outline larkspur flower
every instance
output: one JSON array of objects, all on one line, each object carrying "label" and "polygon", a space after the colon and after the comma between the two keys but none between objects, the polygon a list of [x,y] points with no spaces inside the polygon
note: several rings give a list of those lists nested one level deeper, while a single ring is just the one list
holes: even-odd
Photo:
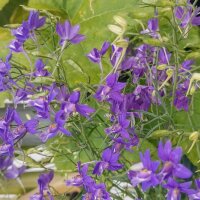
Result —
[{"label": "larkspur flower", "polygon": [[121,90],[125,87],[126,83],[124,83],[118,82],[118,77],[120,76],[116,73],[114,74],[110,74],[106,79],[106,84],[104,87],[103,85],[99,87],[95,95],[95,98],[100,101],[109,100],[123,101],[123,96],[122,98]]},{"label": "larkspur flower", "polygon": [[112,65],[115,66],[118,62],[121,56],[123,48],[119,47],[117,47],[117,46],[113,44],[112,46],[111,44],[112,49],[112,53],[110,59]]},{"label": "larkspur flower", "polygon": [[68,41],[72,43],[72,44],[76,44],[79,43],[85,39],[85,36],[80,34],[78,34],[80,27],[79,25],[72,26],[70,22],[68,21],[66,21],[62,24],[58,23],[56,26],[56,31],[60,38],[60,44],[62,47],[64,43]]},{"label": "larkspur flower", "polygon": [[43,59],[38,59],[35,64],[35,69],[36,67],[35,73],[34,71],[33,76],[37,77],[44,76],[49,76],[50,74],[45,68],[44,70],[45,65],[42,60]]},{"label": "larkspur flower", "polygon": [[160,183],[159,179],[156,173],[160,163],[159,161],[152,161],[150,157],[150,151],[148,150],[145,151],[144,156],[141,152],[140,154],[140,158],[141,162],[134,165],[133,165],[132,169],[128,172],[128,178],[130,179],[131,183],[133,186],[134,187],[141,183],[143,191],[146,191],[148,188],[153,187],[154,187]]},{"label": "larkspur flower", "polygon": [[200,9],[198,8],[196,8],[193,12],[193,9],[191,5],[189,3],[188,5],[184,7],[180,6],[176,7],[174,11],[175,13],[176,18],[180,20],[180,27],[185,28],[191,23],[194,26],[199,26],[200,24],[200,17],[198,15]]},{"label": "larkspur flower", "polygon": [[195,182],[195,183],[197,190],[196,189],[194,193],[189,195],[189,200],[199,200],[200,198],[200,179],[196,179]]},{"label": "larkspur flower", "polygon": [[184,83],[179,84],[177,89],[176,91],[176,95],[174,100],[174,104],[177,110],[182,110],[182,109],[186,111],[188,111],[189,107],[189,99],[186,95],[186,94],[188,90],[190,80],[187,80],[183,82]]},{"label": "larkspur flower", "polygon": [[29,38],[29,30],[28,23],[25,21],[24,21],[21,26],[20,25],[17,29],[13,29],[12,32],[13,36],[15,36],[18,41],[23,43],[24,42]]},{"label": "larkspur flower", "polygon": [[107,149],[103,151],[102,156],[102,160],[96,163],[95,168],[94,166],[93,174],[101,175],[105,169],[113,171],[115,171],[123,168],[123,165],[118,162],[120,154],[118,152],[114,152],[112,148],[107,148]]},{"label": "larkspur flower", "polygon": [[104,183],[96,184],[95,181],[86,173],[88,173],[88,169],[89,165],[88,164],[84,164],[81,169],[81,164],[82,163],[78,162],[77,166],[79,174],[80,175],[78,175],[71,179],[66,181],[66,185],[69,186],[69,185],[78,186],[83,186],[86,192],[82,197],[83,200],[92,200],[97,199],[106,200],[110,200],[110,196],[108,192],[106,191],[106,187]]},{"label": "larkspur flower", "polygon": [[141,31],[141,34],[147,34],[155,38],[159,37],[158,36],[158,32],[157,34],[158,28],[158,19],[157,18],[153,18],[149,20],[148,23],[148,28],[145,30]]},{"label": "larkspur flower", "polygon": [[8,75],[11,68],[11,66],[9,62],[12,56],[12,54],[10,53],[6,56],[6,60],[4,63],[1,59],[0,62],[0,76],[3,76]]},{"label": "larkspur flower", "polygon": [[44,97],[40,97],[38,98],[33,100],[29,100],[28,105],[35,109],[37,112],[37,117],[45,119],[48,119],[50,115],[50,109],[48,100]]},{"label": "larkspur flower", "polygon": [[79,174],[71,179],[70,179],[66,181],[66,185],[68,186],[72,185],[73,186],[80,186],[84,185],[87,186],[91,185],[91,187],[94,183],[94,180],[86,173],[88,173],[88,169],[89,165],[88,164],[84,164],[82,167],[80,162],[78,162],[77,165],[77,167]]},{"label": "larkspur flower", "polygon": [[27,21],[27,25],[29,30],[32,31],[32,30],[37,29],[41,27],[45,24],[46,20],[46,19],[45,17],[41,17],[39,16],[39,12],[35,11],[31,11],[29,15],[29,17]]},{"label": "larkspur flower", "polygon": [[40,135],[40,139],[41,137],[42,142],[46,142],[49,139],[54,137],[60,132],[68,136],[71,136],[71,133],[67,130],[64,128],[64,126],[66,119],[66,115],[64,111],[63,110],[59,110],[61,111],[58,111],[55,115],[54,123],[50,124],[48,128],[43,132]]},{"label": "larkspur flower", "polygon": [[19,53],[24,51],[23,48],[23,43],[22,43],[17,40],[13,40],[13,42],[12,40],[9,46],[9,47],[12,52]]},{"label": "larkspur flower", "polygon": [[38,179],[39,193],[40,194],[35,194],[29,198],[31,199],[29,200],[44,200],[46,199],[44,193],[46,191],[51,200],[53,200],[53,196],[52,196],[49,188],[49,184],[52,180],[54,176],[54,172],[53,171],[49,171],[51,172],[41,174]]},{"label": "larkspur flower", "polygon": [[83,116],[88,118],[92,112],[93,113],[95,111],[94,109],[85,104],[81,104],[79,103],[80,99],[80,93],[79,91],[75,91],[71,93],[68,100],[69,101],[63,102],[62,106],[62,110],[64,110],[66,112],[67,116],[70,116],[72,113],[77,112]]},{"label": "larkspur flower", "polygon": [[192,189],[190,189],[192,182],[189,182],[179,183],[174,180],[170,177],[167,182],[168,183],[162,186],[168,190],[167,196],[167,200],[180,200],[181,198],[181,193],[183,193],[187,195],[190,195],[194,193],[195,191]]},{"label": "larkspur flower", "polygon": [[187,168],[184,165],[180,164],[180,162],[182,155],[182,149],[181,147],[177,147],[173,149],[172,146],[171,142],[168,140],[165,144],[164,146],[162,142],[159,143],[158,150],[158,155],[160,159],[163,163],[163,167],[160,173],[160,174],[163,178],[167,178],[172,175],[179,178],[183,178],[184,179],[189,178],[192,176],[192,172]]},{"label": "larkspur flower", "polygon": [[87,53],[87,57],[93,62],[96,63],[100,63],[101,61],[102,56],[106,53],[110,45],[110,43],[108,42],[104,42],[101,48],[101,50],[99,50],[95,48],[88,54]]},{"label": "larkspur flower", "polygon": [[126,119],[126,115],[125,113],[121,113],[118,117],[118,123],[113,125],[113,126],[110,127],[105,129],[105,132],[108,134],[120,134],[121,136],[121,137],[125,138],[129,138],[129,134],[127,130],[126,130],[129,126],[130,125],[130,121]]}]

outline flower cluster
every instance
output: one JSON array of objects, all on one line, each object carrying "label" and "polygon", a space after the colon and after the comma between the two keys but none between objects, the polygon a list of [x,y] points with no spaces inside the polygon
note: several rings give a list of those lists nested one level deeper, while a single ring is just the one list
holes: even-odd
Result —
[{"label": "flower cluster", "polygon": [[189,178],[192,176],[192,172],[182,164],[180,163],[182,155],[182,148],[178,147],[173,149],[170,141],[169,140],[164,144],[160,141],[158,148],[158,156],[161,161],[152,161],[150,155],[150,151],[146,150],[145,154],[140,153],[140,158],[141,162],[136,164],[132,166],[132,169],[128,172],[128,176],[134,188],[136,186],[141,183],[143,191],[145,191],[151,187],[155,187],[160,185],[168,190],[167,199],[180,199],[182,193],[193,196],[197,193],[195,190],[191,189],[192,182],[183,182],[184,180]]},{"label": "flower cluster", "polygon": [[[101,84],[82,94],[80,89],[71,88],[65,82],[61,80],[65,71],[60,63],[65,49],[72,44],[78,44],[84,40],[85,36],[79,33],[80,25],[72,25],[69,21],[55,23],[55,31],[59,38],[58,44],[53,54],[54,68],[49,67],[46,60],[37,57],[34,66],[26,50],[25,41],[32,41],[37,45],[37,32],[41,28],[45,28],[49,18],[39,16],[39,12],[31,11],[28,20],[23,22],[21,26],[12,30],[12,34],[15,38],[9,45],[10,51],[5,60],[0,60],[0,92],[9,92],[13,97],[13,106],[8,107],[4,115],[0,120],[0,170],[5,178],[16,178],[25,171],[25,167],[16,167],[15,158],[21,147],[21,140],[28,134],[34,134],[38,136],[43,144],[55,137],[73,136],[79,146],[82,142],[68,125],[76,118],[86,119],[83,124],[80,120],[81,128],[77,126],[75,122],[71,124],[82,133],[85,124],[89,122],[96,125],[93,120],[103,106],[106,122],[97,124],[103,125],[103,145],[94,149],[95,159],[91,158],[87,151],[90,162],[81,164],[77,163],[78,175],[71,179],[66,181],[66,185],[71,185],[85,188],[84,200],[110,200],[112,195],[108,190],[112,187],[112,180],[108,177],[104,179],[105,174],[111,175],[128,170],[128,177],[133,187],[140,185],[144,192],[151,188],[160,187],[167,190],[167,199],[179,200],[183,192],[191,200],[200,198],[200,180],[196,180],[197,189],[191,189],[191,181],[187,182],[192,176],[192,172],[180,162],[183,154],[181,146],[173,148],[169,140],[164,144],[160,142],[158,148],[158,160],[152,161],[149,149],[140,154],[140,162],[130,168],[127,164],[123,153],[133,153],[133,147],[137,146],[143,131],[143,123],[146,119],[145,113],[150,113],[156,108],[157,115],[161,114],[160,109],[166,111],[169,117],[168,107],[175,107],[177,111],[181,110],[188,111],[190,107],[190,96],[197,88],[198,84],[193,85],[192,67],[195,62],[189,59],[181,59],[175,43],[171,48],[163,44],[162,34],[157,13],[148,22],[147,28],[140,31],[140,40],[147,38],[146,42],[133,47],[125,35],[127,24],[125,20],[118,16],[113,17],[120,26],[114,25],[109,26],[114,33],[118,35],[113,43],[105,41],[100,50],[96,48],[92,49],[86,56],[90,61],[99,65],[101,72]],[[200,24],[197,10],[189,2],[186,7],[176,5],[173,11],[173,19],[179,27],[181,34],[185,33],[189,26]],[[51,171],[40,175],[38,180],[39,194],[32,195],[31,200],[43,200],[47,197],[52,200],[54,195],[50,189],[49,184],[53,178],[55,172]],[[12,60],[15,53],[23,53],[30,64],[31,69],[19,71],[19,76],[14,76],[17,72],[13,67]],[[35,113],[26,120],[22,120],[18,112],[17,107],[21,102]],[[82,96],[87,97],[92,95],[95,102],[99,107],[96,112],[93,108],[86,104],[82,103]],[[111,68],[110,72],[104,78],[104,55],[110,64]],[[84,135],[84,139],[89,143],[90,137]],[[174,125],[169,128],[174,129]],[[90,146],[89,151],[94,146]],[[169,98],[171,102],[167,103]]]}]

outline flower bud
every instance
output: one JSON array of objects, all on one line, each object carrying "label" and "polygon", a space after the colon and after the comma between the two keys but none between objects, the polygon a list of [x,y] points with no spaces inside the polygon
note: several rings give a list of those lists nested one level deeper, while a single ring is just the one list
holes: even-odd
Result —
[{"label": "flower bud", "polygon": [[127,23],[125,19],[120,16],[116,15],[112,18],[114,18],[115,22],[119,24],[120,26],[125,27],[127,26]]},{"label": "flower bud", "polygon": [[122,35],[124,32],[122,28],[116,25],[108,25],[108,28],[109,30],[117,35]]},{"label": "flower bud", "polygon": [[162,70],[166,69],[167,65],[166,64],[162,64],[158,66],[157,67],[158,70]]},{"label": "flower bud", "polygon": [[189,139],[193,141],[198,140],[199,134],[199,133],[200,132],[196,131],[192,133],[191,133],[189,137]]}]

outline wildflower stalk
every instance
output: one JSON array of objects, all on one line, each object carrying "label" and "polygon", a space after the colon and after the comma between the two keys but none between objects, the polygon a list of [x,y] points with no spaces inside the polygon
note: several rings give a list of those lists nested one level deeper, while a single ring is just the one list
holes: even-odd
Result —
[{"label": "wildflower stalk", "polygon": [[177,47],[178,45],[178,40],[176,30],[176,21],[174,13],[174,9],[172,6],[171,10],[172,14],[172,18],[173,34],[173,38],[174,50],[175,66],[174,76],[173,89],[172,95],[171,108],[171,115],[173,111],[173,107],[176,93],[178,78],[179,62],[179,56]]}]

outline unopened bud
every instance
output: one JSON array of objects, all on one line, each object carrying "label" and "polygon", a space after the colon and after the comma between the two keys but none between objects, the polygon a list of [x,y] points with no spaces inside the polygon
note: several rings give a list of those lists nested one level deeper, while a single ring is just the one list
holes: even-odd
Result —
[{"label": "unopened bud", "polygon": [[171,69],[167,69],[166,73],[168,77],[171,77],[173,74],[173,70]]},{"label": "unopened bud", "polygon": [[116,15],[112,18],[114,18],[115,22],[119,24],[120,26],[125,27],[127,26],[127,23],[125,19],[120,16]]},{"label": "unopened bud", "polygon": [[198,140],[199,134],[199,133],[200,132],[196,131],[192,133],[191,133],[189,137],[190,140],[194,141]]},{"label": "unopened bud", "polygon": [[158,66],[157,67],[158,70],[162,70],[166,69],[167,65],[166,64],[162,64]]},{"label": "unopened bud", "polygon": [[109,30],[114,33],[118,35],[122,35],[124,32],[122,28],[116,25],[108,25]]}]

